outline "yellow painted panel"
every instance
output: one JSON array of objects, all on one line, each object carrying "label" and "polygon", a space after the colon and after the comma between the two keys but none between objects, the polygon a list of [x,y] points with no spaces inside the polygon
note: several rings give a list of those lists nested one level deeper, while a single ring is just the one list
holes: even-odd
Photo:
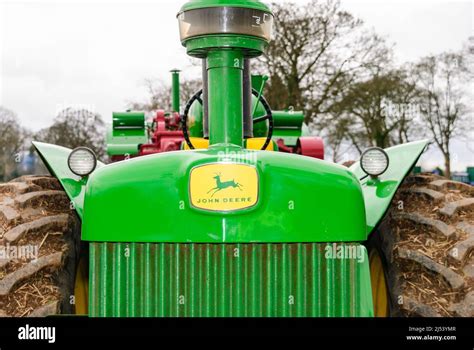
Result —
[{"label": "yellow painted panel", "polygon": [[259,182],[257,171],[253,166],[243,164],[227,163],[214,163],[197,167],[192,169],[190,177],[190,191],[191,205],[197,208],[213,211],[230,211],[248,208],[253,206],[258,202]]}]

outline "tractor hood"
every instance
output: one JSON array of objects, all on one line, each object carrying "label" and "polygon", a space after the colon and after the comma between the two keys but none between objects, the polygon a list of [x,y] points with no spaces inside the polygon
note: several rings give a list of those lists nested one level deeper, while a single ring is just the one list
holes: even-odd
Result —
[{"label": "tractor hood", "polygon": [[58,178],[83,223],[83,238],[87,240],[119,242],[230,242],[319,242],[364,241],[383,218],[400,184],[414,166],[428,144],[427,139],[385,149],[391,161],[388,170],[376,179],[366,176],[357,161],[350,169],[312,158],[281,153],[218,148],[188,152],[174,152],[149,156],[109,165],[98,162],[97,170],[89,177],[81,178],[69,171],[66,160],[72,150],[63,147],[37,142],[33,143],[51,173]]},{"label": "tractor hood", "polygon": [[287,154],[217,147],[206,150],[173,152],[142,157],[102,167],[92,174],[87,184],[84,205],[83,239],[88,241],[119,242],[260,243],[285,242],[320,242],[363,241],[366,237],[365,208],[359,180],[349,169],[312,158]]}]

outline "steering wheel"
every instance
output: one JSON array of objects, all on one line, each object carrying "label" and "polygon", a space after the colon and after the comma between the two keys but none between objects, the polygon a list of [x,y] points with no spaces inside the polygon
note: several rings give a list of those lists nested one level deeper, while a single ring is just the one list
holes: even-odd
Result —
[{"label": "steering wheel", "polygon": [[[272,111],[268,103],[264,97],[256,90],[252,88],[252,95],[258,98],[257,103],[261,103],[265,110],[266,115],[253,119],[253,124],[254,124],[268,120],[269,122],[269,128],[264,145],[262,146],[261,150],[265,150],[268,146],[272,139],[273,131],[274,127],[274,123]],[[182,121],[182,129],[185,140],[187,144],[190,149],[195,149],[190,139],[187,124],[190,109],[193,103],[197,100],[201,105],[203,104],[201,96],[202,96],[203,90],[201,89],[192,96],[187,103],[184,110]]]}]

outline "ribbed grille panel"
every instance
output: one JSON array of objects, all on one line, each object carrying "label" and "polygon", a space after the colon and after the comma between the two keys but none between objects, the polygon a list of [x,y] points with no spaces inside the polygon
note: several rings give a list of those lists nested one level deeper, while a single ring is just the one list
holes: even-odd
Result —
[{"label": "ribbed grille panel", "polygon": [[[354,259],[325,259],[325,244],[216,244],[118,243],[91,243],[90,256],[90,316],[169,316],[173,317],[190,316],[206,317],[233,316],[367,316],[368,299],[364,270],[366,265]],[[361,247],[355,244],[345,244],[346,247]]]}]

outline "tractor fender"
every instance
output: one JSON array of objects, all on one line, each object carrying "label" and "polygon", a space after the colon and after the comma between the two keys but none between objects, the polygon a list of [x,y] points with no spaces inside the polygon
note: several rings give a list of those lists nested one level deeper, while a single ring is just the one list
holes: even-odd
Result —
[{"label": "tractor fender", "polygon": [[[69,168],[67,162],[68,157],[72,150],[64,147],[35,141],[36,142],[32,142],[43,162],[51,174],[58,179],[70,200],[80,219],[82,220],[84,204],[84,195],[88,177],[81,177],[72,173]],[[97,168],[104,166],[103,162],[97,161]]]},{"label": "tractor fender", "polygon": [[419,158],[426,148],[429,142],[428,140],[421,140],[400,145],[385,149],[389,157],[389,165],[387,171],[376,178],[372,178],[363,172],[360,165],[360,161],[353,164],[350,168],[355,175],[359,178],[363,194],[365,206],[367,231],[367,237],[371,233],[383,218],[388,209],[393,198],[399,187],[405,178],[410,172],[417,162]]}]

